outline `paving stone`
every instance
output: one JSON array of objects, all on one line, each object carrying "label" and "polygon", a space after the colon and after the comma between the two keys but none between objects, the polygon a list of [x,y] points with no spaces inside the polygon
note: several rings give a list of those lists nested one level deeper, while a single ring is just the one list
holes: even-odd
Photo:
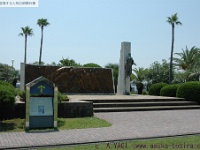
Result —
[{"label": "paving stone", "polygon": [[33,133],[21,132],[0,132],[0,149],[11,148],[30,148],[34,149],[34,147],[43,146],[67,144],[88,143],[93,142],[97,142],[118,140],[133,139],[142,138],[161,137],[170,136],[191,134],[195,134],[200,133],[200,110],[172,110],[168,111],[147,111],[123,112],[101,113],[96,113],[95,116],[108,121],[112,123],[112,127],[83,129],[63,130],[52,132]]}]

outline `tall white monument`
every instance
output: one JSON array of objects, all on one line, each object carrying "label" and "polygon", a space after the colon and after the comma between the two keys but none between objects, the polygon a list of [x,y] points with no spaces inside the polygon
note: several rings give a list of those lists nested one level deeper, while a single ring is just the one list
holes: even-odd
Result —
[{"label": "tall white monument", "polygon": [[118,80],[117,93],[119,95],[126,95],[130,93],[130,76],[132,72],[132,66],[134,63],[134,62],[131,56],[131,43],[129,42],[122,42],[121,45],[120,55],[119,68]]}]

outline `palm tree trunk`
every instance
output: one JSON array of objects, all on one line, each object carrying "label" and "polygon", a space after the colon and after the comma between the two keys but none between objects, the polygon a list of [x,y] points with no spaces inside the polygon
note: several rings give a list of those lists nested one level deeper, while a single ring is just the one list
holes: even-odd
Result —
[{"label": "palm tree trunk", "polygon": [[27,35],[25,35],[25,48],[24,61],[24,66],[26,63],[27,51]]},{"label": "palm tree trunk", "polygon": [[172,40],[171,51],[170,64],[170,70],[169,79],[169,83],[171,83],[173,79],[173,57],[174,43],[174,27],[175,27],[173,23],[172,25]]},{"label": "palm tree trunk", "polygon": [[41,65],[42,52],[43,38],[43,27],[41,27],[41,38],[40,51],[39,61],[39,65]]}]

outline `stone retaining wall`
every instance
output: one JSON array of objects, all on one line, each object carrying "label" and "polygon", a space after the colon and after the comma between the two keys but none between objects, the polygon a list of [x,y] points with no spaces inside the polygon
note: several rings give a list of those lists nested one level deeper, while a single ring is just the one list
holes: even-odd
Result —
[{"label": "stone retaining wall", "polygon": [[80,101],[76,102],[63,102],[63,103],[59,105],[58,114],[59,117],[67,118],[82,117],[89,117],[93,116],[93,103],[88,101]]},{"label": "stone retaining wall", "polygon": [[[59,103],[58,106],[58,117],[61,118],[68,118],[85,117],[89,117],[93,116],[93,103],[91,102],[83,101],[79,101],[77,102],[67,102]],[[25,119],[25,103],[18,103],[14,105],[10,105],[4,106],[1,108],[0,109],[0,120],[12,119],[17,118]]]}]

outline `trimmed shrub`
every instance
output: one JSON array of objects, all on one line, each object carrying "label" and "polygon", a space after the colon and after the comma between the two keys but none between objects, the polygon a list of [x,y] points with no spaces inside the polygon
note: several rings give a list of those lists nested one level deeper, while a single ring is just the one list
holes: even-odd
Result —
[{"label": "trimmed shrub", "polygon": [[198,81],[191,81],[193,82],[188,82],[181,84],[177,90],[176,96],[181,98],[185,98],[186,100],[193,101],[198,101],[200,104],[200,82]]},{"label": "trimmed shrub", "polygon": [[[63,95],[62,93],[58,92],[58,101],[60,103],[61,101],[69,101],[69,99],[67,95]],[[23,91],[19,93],[19,95],[22,101],[26,101],[26,91]],[[31,95],[32,97],[35,97],[36,96],[36,97],[39,96],[39,97],[46,97],[46,96],[41,96],[41,95]],[[48,97],[48,96],[47,97]]]},{"label": "trimmed shrub", "polygon": [[160,91],[163,87],[167,85],[166,83],[160,82],[161,83],[157,83],[152,85],[151,86],[149,89],[149,95],[153,95],[160,96]]},{"label": "trimmed shrub", "polygon": [[2,87],[6,87],[11,89],[15,91],[15,89],[13,85],[7,82],[3,81],[0,80],[0,89]]},{"label": "trimmed shrub", "polygon": [[0,120],[4,119],[8,119],[13,118],[12,113],[13,115],[12,111],[13,113],[13,107],[14,105],[16,92],[14,86],[6,82],[2,81],[0,81],[0,115],[1,113],[0,118]]},{"label": "trimmed shrub", "polygon": [[61,103],[61,101],[69,101],[69,99],[67,95],[63,95],[62,93],[58,92],[58,102]]},{"label": "trimmed shrub", "polygon": [[0,81],[0,105],[4,103],[13,103],[15,102],[15,98],[16,92],[14,87],[10,84],[6,82],[2,81]]},{"label": "trimmed shrub", "polygon": [[20,100],[25,102],[26,100],[26,90],[22,91],[21,93],[21,91],[19,92]]},{"label": "trimmed shrub", "polygon": [[167,85],[162,88],[160,92],[160,96],[161,96],[176,97],[176,93],[179,86],[178,84],[174,84],[170,85]]},{"label": "trimmed shrub", "polygon": [[143,95],[148,95],[148,92],[147,91],[143,91],[142,94]]}]

